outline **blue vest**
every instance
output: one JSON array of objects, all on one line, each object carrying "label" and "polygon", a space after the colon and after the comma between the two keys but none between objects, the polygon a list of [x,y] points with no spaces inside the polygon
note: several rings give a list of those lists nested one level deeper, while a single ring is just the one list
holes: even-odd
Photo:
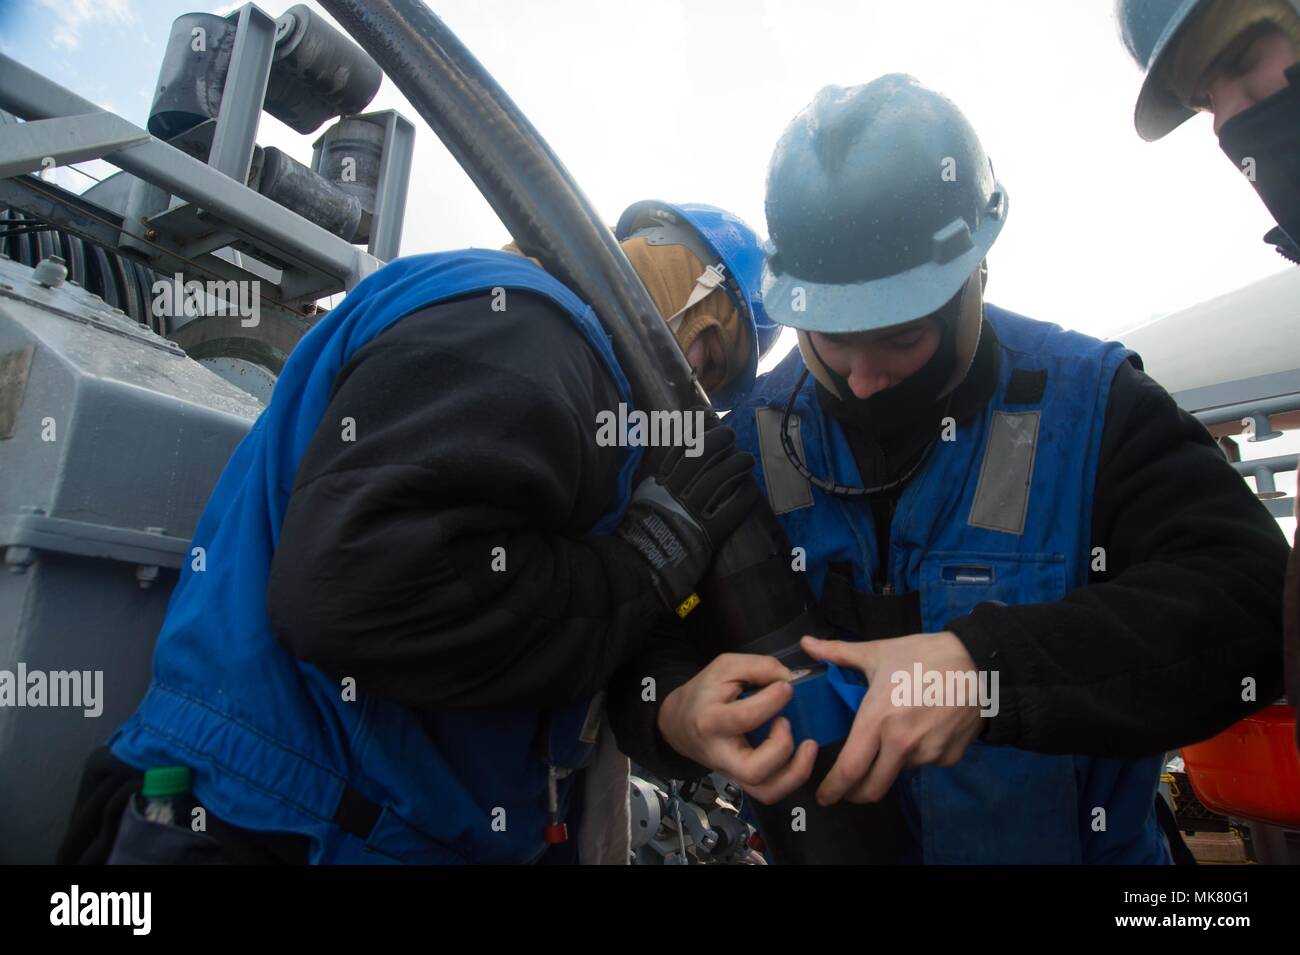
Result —
[{"label": "blue vest", "polygon": [[[1001,348],[999,384],[989,405],[937,443],[898,500],[887,555],[878,553],[871,507],[866,501],[832,497],[793,474],[777,439],[780,417],[805,365],[797,350],[761,381],[748,403],[729,418],[741,444],[761,459],[756,472],[793,546],[805,548],[809,582],[820,599],[830,563],[851,563],[856,590],[869,591],[880,576],[898,593],[920,592],[923,629],[934,633],[986,600],[1011,605],[1057,601],[1088,582],[1093,490],[1110,384],[1120,363],[1132,354],[1119,346],[987,306],[984,315],[997,332]],[[1162,758],[1129,760],[1035,753],[976,741],[953,768],[929,766],[901,774],[893,790],[914,827],[925,863],[1168,863],[1169,850],[1152,811]],[[851,487],[863,484],[841,424],[820,412],[811,375],[794,403],[791,433],[812,473]],[[1018,368],[1042,384],[1041,396],[1019,387],[1008,399],[1008,384]]]},{"label": "blue vest", "polygon": [[[364,280],[296,345],[278,380],[272,401],[231,457],[200,519],[191,547],[204,549],[181,573],[156,647],[151,687],[137,710],[108,741],[115,756],[140,769],[181,763],[192,768],[194,797],[221,820],[246,829],[304,834],[312,840],[312,862],[510,863],[535,861],[546,848],[548,766],[579,769],[588,758],[593,734],[587,703],[546,711],[533,707],[418,711],[357,691],[349,702],[341,685],[288,653],[275,641],[265,609],[268,578],[296,470],[326,411],[335,376],[355,352],[403,317],[437,302],[498,287],[542,294],[566,312],[608,370],[622,400],[631,404],[629,387],[596,316],[574,294],[525,258],[500,252],[471,250],[400,258]],[[382,809],[367,836],[351,834],[332,821],[348,788]],[[642,451],[626,449],[609,510],[589,532],[609,534],[622,516]],[[567,807],[571,775],[560,782],[561,806]]]}]

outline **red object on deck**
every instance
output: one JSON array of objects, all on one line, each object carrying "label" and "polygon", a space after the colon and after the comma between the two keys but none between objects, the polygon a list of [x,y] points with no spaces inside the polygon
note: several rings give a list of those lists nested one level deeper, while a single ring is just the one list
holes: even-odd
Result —
[{"label": "red object on deck", "polygon": [[567,825],[564,823],[553,823],[546,825],[544,833],[544,842],[549,845],[561,844],[568,841]]},{"label": "red object on deck", "polygon": [[1274,704],[1234,725],[1209,740],[1182,748],[1187,774],[1198,801],[1215,812],[1300,830],[1300,754],[1297,750],[1295,710],[1290,705]]}]

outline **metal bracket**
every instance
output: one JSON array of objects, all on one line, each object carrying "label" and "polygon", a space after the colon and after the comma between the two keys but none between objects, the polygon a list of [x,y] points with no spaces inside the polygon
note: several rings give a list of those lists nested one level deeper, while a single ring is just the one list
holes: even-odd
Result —
[{"label": "metal bracket", "polygon": [[189,540],[145,530],[136,530],[52,517],[34,511],[33,513],[0,515],[0,547],[28,548],[85,557],[108,559],[140,565],[180,568],[188,552]]},{"label": "metal bracket", "polygon": [[1256,495],[1274,517],[1292,517],[1295,499],[1277,490],[1274,477],[1277,472],[1297,470],[1298,459],[1296,455],[1281,455],[1247,461],[1232,462],[1232,467],[1244,477],[1253,477],[1256,483]]},{"label": "metal bracket", "polygon": [[1273,429],[1268,413],[1255,412],[1243,417],[1243,424],[1249,420],[1251,433],[1247,440],[1252,443],[1260,442],[1274,439],[1282,436],[1283,432]]},{"label": "metal bracket", "polygon": [[[222,226],[240,236],[242,246],[252,255],[284,263],[286,267],[301,270],[292,281],[286,275],[281,298],[286,301],[322,296],[351,288],[382,264],[379,260],[187,154],[155,138],[117,116],[118,130],[142,137],[140,141],[104,157],[114,165],[204,210],[215,228]],[[73,117],[73,126],[104,110],[0,53],[0,106],[30,121],[61,116]],[[6,125],[0,142],[6,141],[18,125]],[[215,257],[205,256],[202,263],[206,267]],[[89,146],[83,130],[80,146]],[[77,147],[77,155],[86,158],[85,150]],[[69,151],[53,154],[56,161]]]},{"label": "metal bracket", "polygon": [[376,115],[383,116],[385,132],[380,172],[376,192],[368,251],[382,262],[398,257],[413,155],[415,131],[411,123],[395,111],[386,111]]},{"label": "metal bracket", "polygon": [[275,48],[276,21],[254,5],[250,3],[239,9],[236,35],[208,160],[210,166],[243,185],[247,180]]},{"label": "metal bracket", "polygon": [[0,137],[0,179],[43,170],[54,160],[58,166],[90,159],[106,157],[122,149],[149,140],[149,135],[115,114],[100,112],[86,115],[52,118],[5,126],[5,136]]}]

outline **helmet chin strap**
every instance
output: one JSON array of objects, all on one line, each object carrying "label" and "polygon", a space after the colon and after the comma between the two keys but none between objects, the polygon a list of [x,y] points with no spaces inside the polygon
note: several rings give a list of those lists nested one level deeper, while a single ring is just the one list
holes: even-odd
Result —
[{"label": "helmet chin strap", "polygon": [[832,395],[841,401],[846,400],[846,395],[841,385],[843,378],[835,373],[826,365],[817,351],[809,331],[802,329],[797,329],[798,346],[805,365],[816,381]]},{"label": "helmet chin strap", "polygon": [[696,279],[696,283],[685,304],[666,320],[671,331],[676,335],[681,325],[685,313],[725,283],[725,266],[720,262],[714,265],[706,266],[705,271]]},{"label": "helmet chin strap", "polygon": [[952,393],[965,378],[973,364],[978,345],[983,319],[983,289],[987,274],[982,264],[969,278],[962,290],[956,325],[956,359],[951,376],[939,393],[938,397],[944,397]]}]

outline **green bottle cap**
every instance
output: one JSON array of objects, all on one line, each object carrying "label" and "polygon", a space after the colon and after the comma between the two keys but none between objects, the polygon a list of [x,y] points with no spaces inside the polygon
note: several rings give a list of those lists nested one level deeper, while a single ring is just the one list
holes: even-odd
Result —
[{"label": "green bottle cap", "polygon": [[146,770],[144,777],[142,795],[146,798],[161,798],[188,793],[191,785],[191,769],[185,766],[170,766]]}]

